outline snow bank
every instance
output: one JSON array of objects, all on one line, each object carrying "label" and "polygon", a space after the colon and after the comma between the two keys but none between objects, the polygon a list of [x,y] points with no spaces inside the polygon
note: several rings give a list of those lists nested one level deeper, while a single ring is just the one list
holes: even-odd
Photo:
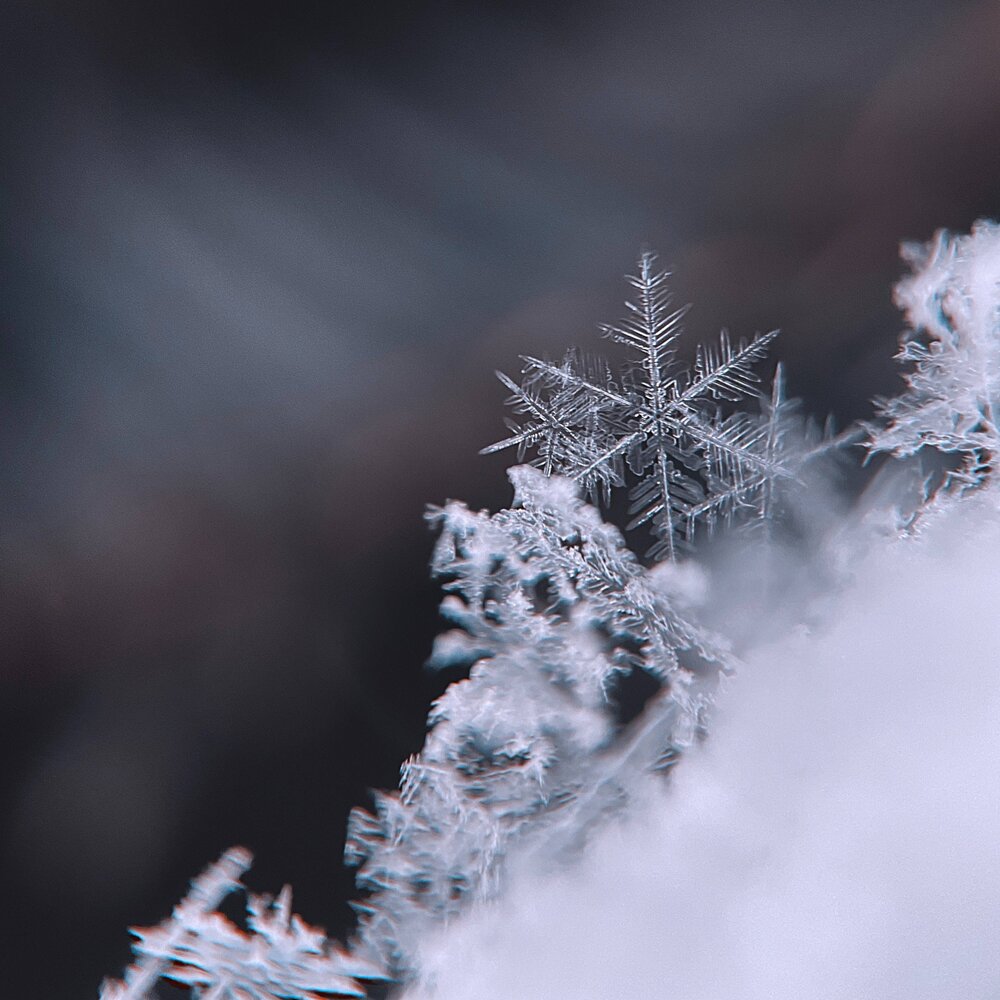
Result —
[{"label": "snow bank", "polygon": [[917,1000],[943,998],[994,1000],[1000,993],[1000,519],[987,502],[969,500],[913,541],[879,543],[856,569],[852,583],[828,604],[824,631],[801,631],[757,651],[720,699],[708,744],[677,767],[671,788],[651,791],[645,808],[626,825],[606,830],[578,866],[560,873],[522,872],[504,900],[457,922],[428,948],[423,963],[430,981],[405,993],[407,1000],[612,1000],[625,997],[688,1000]]}]

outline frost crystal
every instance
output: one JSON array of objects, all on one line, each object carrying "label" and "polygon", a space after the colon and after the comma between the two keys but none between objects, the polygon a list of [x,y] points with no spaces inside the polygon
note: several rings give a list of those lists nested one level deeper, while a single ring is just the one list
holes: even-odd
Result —
[{"label": "frost crystal", "polygon": [[192,883],[191,892],[176,906],[170,918],[154,928],[132,928],[137,941],[132,947],[139,960],[126,970],[124,981],[104,981],[99,1000],[146,1000],[159,979],[166,979],[191,988],[194,1000],[327,1000],[334,997],[362,997],[366,995],[358,980],[384,978],[377,967],[329,946],[322,931],[309,926],[291,912],[291,889],[286,886],[276,900],[251,895],[248,899],[248,934],[215,910],[224,897],[241,886],[239,879],[251,863],[251,854],[240,847],[229,850]]},{"label": "frost crystal", "polygon": [[645,252],[639,259],[639,274],[627,277],[638,296],[626,304],[630,315],[619,324],[602,326],[603,333],[631,351],[635,360],[617,379],[607,364],[570,351],[559,366],[527,355],[521,386],[499,371],[498,378],[512,393],[509,401],[524,422],[508,421],[511,436],[483,450],[487,453],[515,446],[520,460],[532,447],[537,453],[536,465],[546,472],[566,475],[581,483],[590,494],[607,497],[611,488],[625,483],[625,466],[633,475],[629,530],[648,523],[657,540],[648,553],[652,559],[677,558],[679,540],[690,538],[700,518],[711,526],[720,515],[731,516],[742,498],[766,480],[789,475],[761,446],[763,427],[744,415],[720,416],[719,404],[735,402],[754,392],[758,379],[751,366],[762,358],[776,331],[733,345],[724,331],[717,346],[700,346],[691,372],[677,360],[676,343],[687,308],[673,309],[666,285],[668,273],[655,271],[656,256]]},{"label": "frost crystal", "polygon": [[[348,859],[361,866],[358,883],[372,892],[360,909],[363,944],[393,967],[408,967],[417,938],[429,924],[457,912],[468,899],[493,896],[501,881],[503,859],[516,838],[519,850],[531,839],[573,846],[599,817],[622,802],[634,777],[675,756],[695,738],[708,697],[709,678],[729,661],[725,644],[685,618],[624,545],[620,533],[580,499],[573,483],[526,466],[510,470],[516,506],[491,516],[453,501],[430,515],[442,528],[432,566],[446,580],[442,614],[456,627],[437,639],[431,664],[472,663],[468,679],[450,686],[430,712],[431,729],[422,753],[404,766],[401,793],[377,796],[374,815],[356,808],[349,826]],[[642,668],[658,677],[664,687],[643,727],[616,740],[610,691],[615,675]],[[684,664],[686,657],[703,675],[697,679]]]},{"label": "frost crystal", "polygon": [[913,366],[905,378],[906,388],[899,396],[876,401],[883,424],[870,427],[872,452],[887,451],[898,457],[911,456],[925,446],[961,456],[963,465],[949,476],[947,486],[962,489],[981,486],[995,476],[1000,444],[996,410],[1000,402],[1000,225],[980,220],[968,236],[953,236],[941,230],[928,245],[905,244],[903,254],[914,272],[896,286],[896,303],[904,309],[910,328],[903,334],[897,359]]}]

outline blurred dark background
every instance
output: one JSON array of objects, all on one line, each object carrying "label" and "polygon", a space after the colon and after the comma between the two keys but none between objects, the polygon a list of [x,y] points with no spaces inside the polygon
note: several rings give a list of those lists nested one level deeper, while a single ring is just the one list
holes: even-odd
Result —
[{"label": "blurred dark background", "polygon": [[869,415],[871,395],[892,390],[898,242],[1000,213],[1000,4],[933,0],[500,4],[262,3],[221,0],[8,0],[0,9],[2,241],[0,245],[0,486],[0,719],[5,996],[86,997],[128,961],[127,924],[161,920],[193,874],[227,845],[244,842],[258,853],[252,885],[271,892],[292,881],[302,915],[339,933],[348,927],[352,877],[340,863],[346,812],[372,786],[393,785],[400,760],[420,747],[427,704],[445,682],[422,671],[437,621],[423,506],[455,496],[481,507],[506,504],[505,455],[477,458],[476,449],[502,435],[503,395],[492,369],[518,370],[518,352],[559,354],[569,343],[599,348],[595,324],[621,315],[622,275],[645,244],[674,269],[692,341],[727,326],[739,336],[779,326],[793,393],[842,422]]}]

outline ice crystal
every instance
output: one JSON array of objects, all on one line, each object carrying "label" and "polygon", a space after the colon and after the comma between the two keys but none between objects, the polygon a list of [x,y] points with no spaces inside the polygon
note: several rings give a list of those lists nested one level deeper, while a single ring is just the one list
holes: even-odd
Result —
[{"label": "ice crystal", "polygon": [[954,236],[942,230],[927,245],[905,244],[902,253],[913,273],[896,286],[896,302],[905,312],[909,327],[902,336],[898,360],[912,367],[904,377],[907,386],[899,396],[877,401],[880,422],[871,427],[870,450],[905,458],[925,447],[960,456],[961,466],[946,479],[946,490],[976,488],[994,479],[1000,455],[997,409],[1000,404],[1000,224],[980,220],[968,236]]},{"label": "ice crystal", "polygon": [[169,980],[190,988],[194,1000],[327,1000],[334,997],[365,997],[360,980],[385,978],[378,967],[329,945],[323,932],[308,925],[291,912],[291,889],[286,886],[275,901],[265,896],[248,896],[247,931],[243,931],[216,910],[225,896],[242,886],[239,880],[252,861],[249,851],[238,847],[228,851],[193,882],[189,893],[175,908],[170,918],[154,928],[134,928],[136,962],[126,970],[124,981],[106,980],[101,989],[100,1000],[147,1000],[159,979]]},{"label": "ice crystal", "polygon": [[700,519],[712,526],[720,515],[731,516],[742,497],[765,480],[789,475],[760,445],[765,432],[760,424],[740,414],[721,415],[720,404],[734,403],[755,392],[758,379],[752,366],[762,358],[776,331],[733,345],[724,330],[717,345],[699,346],[693,369],[686,368],[677,358],[677,341],[687,307],[673,308],[667,286],[668,273],[656,270],[656,256],[645,252],[639,259],[638,274],[627,278],[638,294],[626,306],[630,314],[618,324],[602,326],[603,333],[632,352],[633,362],[617,377],[606,363],[569,351],[560,365],[526,355],[522,385],[498,371],[498,378],[512,392],[509,401],[522,422],[508,421],[511,436],[484,449],[484,454],[514,446],[521,460],[530,448],[537,452],[535,464],[546,472],[566,475],[581,483],[591,495],[607,497],[612,487],[624,485],[626,466],[635,480],[630,492],[630,530],[648,523],[656,539],[648,554],[653,559],[677,559],[679,541],[690,538]]},{"label": "ice crystal", "polygon": [[769,394],[760,396],[760,415],[736,414],[729,421],[742,427],[741,441],[760,458],[757,464],[729,462],[724,455],[714,457],[704,474],[711,488],[706,499],[689,511],[689,520],[707,520],[711,528],[721,518],[731,527],[734,522],[747,531],[770,537],[776,528],[792,519],[790,500],[801,493],[812,466],[858,440],[865,432],[856,425],[836,434],[832,418],[821,425],[801,414],[801,401],[787,397],[783,364],[776,367]]},{"label": "ice crystal", "polygon": [[[578,843],[592,823],[627,796],[628,782],[689,745],[697,733],[714,674],[731,659],[723,642],[689,620],[625,546],[619,532],[579,498],[577,485],[526,466],[509,471],[515,490],[514,507],[489,516],[454,501],[430,514],[441,530],[432,566],[445,581],[444,616],[456,627],[437,639],[432,664],[472,663],[468,679],[451,685],[433,707],[425,749],[404,766],[401,793],[376,796],[374,814],[356,808],[349,824],[348,859],[361,866],[359,883],[372,893],[360,907],[362,940],[393,967],[408,966],[417,936],[431,923],[455,913],[471,898],[490,897],[502,882],[503,860],[515,838],[520,849],[544,830],[547,843]],[[611,695],[614,676],[640,668],[654,674],[664,687],[643,729],[616,740]]]}]

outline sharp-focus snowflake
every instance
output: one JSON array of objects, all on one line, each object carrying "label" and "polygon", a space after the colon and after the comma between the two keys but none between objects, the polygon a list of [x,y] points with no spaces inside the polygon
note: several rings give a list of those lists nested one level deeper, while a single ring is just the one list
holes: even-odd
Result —
[{"label": "sharp-focus snowflake", "polygon": [[520,386],[501,372],[497,375],[512,394],[509,401],[523,422],[508,421],[511,436],[483,450],[487,453],[516,446],[520,460],[531,448],[537,452],[535,464],[545,472],[567,475],[583,485],[590,495],[607,497],[612,487],[624,485],[626,466],[636,481],[632,487],[629,530],[648,523],[657,540],[648,553],[652,559],[677,558],[679,541],[690,537],[700,519],[711,525],[721,516],[731,517],[747,494],[761,489],[765,481],[790,475],[761,445],[767,429],[743,414],[723,416],[719,407],[754,393],[758,380],[752,366],[762,358],[776,331],[733,345],[725,331],[716,346],[699,346],[693,368],[689,370],[677,359],[677,342],[686,308],[673,309],[666,284],[668,273],[655,271],[656,256],[644,252],[639,261],[639,274],[627,278],[638,293],[635,301],[626,302],[630,315],[619,324],[601,327],[604,334],[632,351],[633,361],[617,378],[606,363],[570,351],[560,365],[525,355],[524,381]]}]

